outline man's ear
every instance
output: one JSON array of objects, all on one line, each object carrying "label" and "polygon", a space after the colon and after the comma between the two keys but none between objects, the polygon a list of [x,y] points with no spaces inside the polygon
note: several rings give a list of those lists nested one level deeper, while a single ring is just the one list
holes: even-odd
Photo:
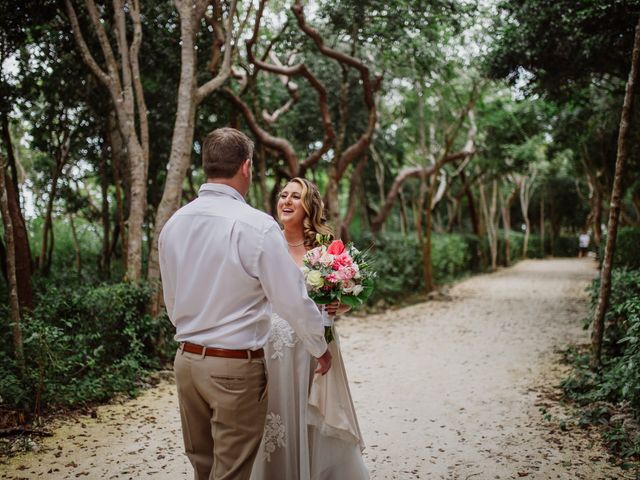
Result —
[{"label": "man's ear", "polygon": [[246,178],[249,178],[251,174],[252,164],[252,163],[251,159],[246,159],[243,163],[241,167],[243,176]]}]

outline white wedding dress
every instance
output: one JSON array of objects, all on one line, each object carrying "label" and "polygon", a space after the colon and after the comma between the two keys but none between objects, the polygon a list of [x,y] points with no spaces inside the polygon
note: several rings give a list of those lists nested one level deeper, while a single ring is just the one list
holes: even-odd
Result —
[{"label": "white wedding dress", "polygon": [[370,478],[361,453],[364,445],[351,398],[346,374],[340,350],[339,339],[334,327],[335,340],[328,345],[332,356],[332,367],[325,376],[313,373],[317,363],[306,350],[287,321],[274,313],[272,320],[272,327],[265,351],[268,375],[268,406],[264,435],[253,468],[251,480],[365,480]]}]

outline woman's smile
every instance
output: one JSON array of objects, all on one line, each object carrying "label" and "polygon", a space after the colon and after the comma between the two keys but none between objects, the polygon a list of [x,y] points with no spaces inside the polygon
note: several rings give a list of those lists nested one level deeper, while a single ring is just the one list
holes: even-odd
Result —
[{"label": "woman's smile", "polygon": [[302,223],[305,216],[305,211],[302,202],[302,187],[296,182],[287,184],[281,192],[278,200],[277,207],[278,217],[282,223]]}]

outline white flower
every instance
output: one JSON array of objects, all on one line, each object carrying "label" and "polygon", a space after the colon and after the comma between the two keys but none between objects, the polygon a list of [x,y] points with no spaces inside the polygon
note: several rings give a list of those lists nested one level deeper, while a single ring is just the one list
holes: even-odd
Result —
[{"label": "white flower", "polygon": [[333,264],[334,259],[334,255],[326,253],[323,253],[319,260],[321,264],[325,266],[329,266]]},{"label": "white flower", "polygon": [[354,296],[358,296],[363,290],[363,286],[361,285],[355,285],[355,287],[353,289],[353,294]]},{"label": "white flower", "polygon": [[355,274],[353,278],[356,279],[360,279],[361,277],[359,266],[355,263],[354,262],[351,266],[356,273]]},{"label": "white flower", "polygon": [[311,270],[306,275],[306,281],[311,287],[318,288],[322,287],[324,284],[324,280],[320,271],[316,270]]},{"label": "white flower", "polygon": [[343,293],[348,294],[352,294],[356,285],[353,281],[349,280],[342,284],[342,289]]}]

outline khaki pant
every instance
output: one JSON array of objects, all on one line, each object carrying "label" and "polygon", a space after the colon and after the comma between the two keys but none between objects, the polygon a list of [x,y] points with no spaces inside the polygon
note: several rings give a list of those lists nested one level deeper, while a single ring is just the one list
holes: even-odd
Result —
[{"label": "khaki pant", "polygon": [[203,356],[184,352],[179,349],[176,355],[174,365],[184,441],[186,453],[194,469],[194,480],[242,480],[249,479],[253,463],[262,437],[267,407],[267,383],[264,359],[235,359]]}]

